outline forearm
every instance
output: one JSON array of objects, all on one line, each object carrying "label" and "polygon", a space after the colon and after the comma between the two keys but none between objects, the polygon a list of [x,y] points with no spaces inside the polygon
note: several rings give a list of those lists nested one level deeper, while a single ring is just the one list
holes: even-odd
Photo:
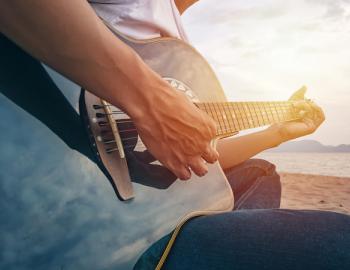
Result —
[{"label": "forearm", "polygon": [[156,90],[163,91],[162,87],[165,83],[161,78],[148,68],[135,52],[112,34],[99,19],[86,1],[82,0],[76,1],[65,0],[57,1],[48,1],[44,0],[30,1],[13,0],[11,1],[1,1],[0,6],[0,31],[13,40],[31,54],[82,86],[99,96],[120,107],[136,117],[140,113],[139,109],[152,99],[151,95],[153,91],[142,91],[141,87],[149,87]]},{"label": "forearm", "polygon": [[189,179],[191,175],[190,169],[199,176],[205,175],[208,169],[203,160],[212,163],[216,161],[218,155],[215,149],[209,143],[215,135],[215,124],[211,119],[190,102],[183,93],[176,91],[164,80],[147,66],[135,52],[116,37],[106,28],[85,0],[60,0],[52,1],[44,0],[26,1],[20,0],[0,1],[0,31],[14,41],[31,54],[90,91],[122,109],[131,117],[137,129],[140,138],[152,155],[181,179]]},{"label": "forearm", "polygon": [[281,143],[281,138],[278,132],[276,132],[273,130],[267,129],[262,131],[238,137],[232,137],[219,140],[217,145],[217,149],[219,153],[219,160],[220,164],[223,169],[227,169],[241,163],[255,155],[267,149],[277,146]]}]

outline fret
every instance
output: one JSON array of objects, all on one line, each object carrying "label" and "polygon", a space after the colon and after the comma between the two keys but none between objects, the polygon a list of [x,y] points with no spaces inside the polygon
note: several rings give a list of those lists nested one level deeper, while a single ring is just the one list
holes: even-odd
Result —
[{"label": "fret", "polygon": [[258,108],[259,106],[259,112],[261,113],[263,120],[264,124],[268,123],[269,121],[267,115],[267,113],[264,106],[262,102],[260,102]]},{"label": "fret", "polygon": [[269,123],[273,123],[274,122],[273,117],[273,115],[269,107],[268,102],[264,103],[266,104],[266,111],[268,118]]},{"label": "fret", "polygon": [[216,122],[218,129],[218,134],[222,134],[223,130],[223,126],[220,118],[221,118],[220,114],[216,105],[216,103],[211,103],[213,104],[210,104],[211,109],[213,112],[214,118]]},{"label": "fret", "polygon": [[231,112],[231,116],[234,121],[235,125],[238,129],[236,130],[242,130],[242,128],[239,122],[237,113],[235,107],[233,103],[230,103],[229,106]]},{"label": "fret", "polygon": [[242,102],[239,102],[238,104],[238,108],[240,115],[240,119],[242,123],[243,128],[245,129],[249,128],[248,124],[245,120],[245,116],[244,118],[245,112],[244,107]]},{"label": "fret", "polygon": [[269,105],[272,112],[274,118],[273,118],[275,122],[278,122],[279,120],[277,114],[277,110],[276,112],[274,103],[270,102]]},{"label": "fret", "polygon": [[263,122],[260,117],[262,115],[260,115],[257,107],[257,103],[255,102],[253,103],[252,104],[252,105],[254,112],[255,115],[257,120],[257,125],[255,126],[262,126],[264,125]]},{"label": "fret", "polygon": [[213,103],[214,109],[216,113],[217,119],[220,129],[219,131],[220,135],[226,135],[231,133],[236,130],[236,129],[232,127],[232,124],[229,118],[230,114],[230,111],[225,108],[227,103],[225,102],[220,102],[216,103]]},{"label": "fret", "polygon": [[282,105],[278,102],[275,103],[275,108],[277,112],[279,120],[279,121],[283,121],[284,118],[283,113],[281,106]]},{"label": "fret", "polygon": [[211,103],[203,103],[205,106],[207,113],[209,114],[216,124],[217,128],[217,133],[221,132],[220,131],[220,127],[215,113],[212,107]]},{"label": "fret", "polygon": [[244,114],[243,119],[247,125],[248,130],[250,127],[251,129],[251,120],[249,115],[249,119],[248,119],[247,115],[248,117],[249,113],[248,106],[246,102],[244,102],[243,105]]},{"label": "fret", "polygon": [[269,123],[267,116],[267,114],[264,106],[263,103],[258,103],[258,109],[262,119],[264,125],[267,125],[265,124]]},{"label": "fret", "polygon": [[233,132],[234,128],[232,126],[232,122],[230,121],[228,111],[227,111],[225,103],[221,102],[223,103],[220,103],[221,107],[223,111],[224,118],[226,127],[226,133],[229,134]]},{"label": "fret", "polygon": [[228,110],[229,117],[232,123],[233,129],[233,131],[237,131],[239,130],[238,123],[236,117],[235,112],[232,108],[231,104],[230,103],[226,103],[227,107],[227,112]]},{"label": "fret", "polygon": [[243,107],[241,103],[239,103],[238,102],[237,107],[239,114],[239,119],[241,122],[242,127],[245,129],[246,129],[246,124],[243,117],[244,116]]},{"label": "fret", "polygon": [[264,125],[268,124],[269,123],[266,112],[265,108],[263,104],[264,103],[259,103],[258,108],[259,108],[259,112],[261,113]]},{"label": "fret", "polygon": [[253,123],[254,127],[259,127],[260,125],[258,115],[255,110],[255,104],[252,102],[249,103],[250,114],[252,115]]},{"label": "fret", "polygon": [[255,103],[254,102],[250,102],[250,106],[251,114],[253,115],[254,127],[256,127],[260,126],[259,115],[256,111],[255,107],[256,107]]},{"label": "fret", "polygon": [[249,129],[250,128],[254,127],[254,114],[252,112],[250,107],[250,103],[246,102],[248,103],[245,103],[246,116],[245,117],[247,120],[249,125]]},{"label": "fret", "polygon": [[288,118],[288,116],[285,104],[283,103],[280,104],[282,119],[283,117],[283,121],[286,121]]},{"label": "fret", "polygon": [[249,127],[249,128],[253,128],[252,127],[254,124],[252,119],[252,115],[250,109],[249,103],[244,103],[245,112],[245,114],[246,112],[245,117],[248,123]]},{"label": "fret", "polygon": [[244,119],[243,119],[247,124],[248,129],[251,128],[251,122],[250,113],[248,107],[248,105],[245,101],[243,104],[244,115]]},{"label": "fret", "polygon": [[256,104],[257,105],[256,109],[257,107],[257,111],[261,120],[262,126],[266,125],[267,123],[267,121],[265,117],[265,112],[261,109],[262,107],[262,103],[261,105],[258,101]]},{"label": "fret", "polygon": [[236,129],[236,127],[234,125],[233,118],[232,120],[231,114],[229,110],[228,104],[227,103],[223,103],[223,105],[226,117],[227,117],[227,120],[229,124],[230,132],[233,133]]},{"label": "fret", "polygon": [[240,112],[238,108],[238,104],[237,103],[233,104],[232,102],[231,106],[235,114],[236,119],[238,126],[240,130],[244,129],[242,121],[241,122]]},{"label": "fret", "polygon": [[247,117],[247,105],[243,102],[240,103],[242,112],[241,114],[242,116],[242,120],[244,124],[244,127],[247,129],[249,129],[249,123]]},{"label": "fret", "polygon": [[280,122],[283,121],[283,116],[280,106],[281,105],[277,102],[275,102],[275,109],[277,113],[278,118]]},{"label": "fret", "polygon": [[219,119],[218,121],[218,117],[214,106],[212,103],[207,103],[209,109],[211,113],[212,117],[214,120],[217,126],[217,132],[220,133],[220,128],[221,130]]},{"label": "fret", "polygon": [[226,133],[230,133],[231,132],[231,128],[228,120],[228,116],[226,115],[225,106],[224,108],[224,104],[225,103],[221,102],[220,101],[219,106],[221,110],[221,114],[223,118],[224,125],[225,127]]},{"label": "fret", "polygon": [[286,107],[284,103],[280,103],[279,107],[280,105],[281,114],[284,122],[287,118],[288,116],[288,115],[286,111]]},{"label": "fret", "polygon": [[257,102],[255,102],[254,105],[254,109],[257,116],[259,126],[264,126],[265,124],[265,120],[264,122],[263,116],[260,111],[259,103]]},{"label": "fret", "polygon": [[270,110],[268,106],[268,104],[269,103],[265,102],[263,104],[265,112],[266,112],[266,116],[268,121],[268,123],[272,123],[273,121],[273,117]]},{"label": "fret", "polygon": [[223,129],[224,125],[223,120],[220,114],[219,107],[218,109],[218,105],[217,103],[213,103],[214,106],[213,107],[214,110],[216,115],[219,126],[219,133],[221,136],[224,132],[224,127]]},{"label": "fret", "polygon": [[272,102],[270,102],[270,107],[272,111],[274,116],[274,120],[277,122],[279,121],[278,114],[274,103]]},{"label": "fret", "polygon": [[268,109],[271,116],[271,120],[273,124],[276,120],[275,119],[274,111],[272,109],[271,102],[266,103],[268,104]]},{"label": "fret", "polygon": [[271,116],[271,120],[273,124],[275,122],[275,118],[274,113],[272,109],[271,102],[268,102],[268,109]]},{"label": "fret", "polygon": [[283,114],[282,116],[281,112],[279,108],[280,104],[277,102],[275,102],[275,108],[277,115],[279,121],[283,121]]},{"label": "fret", "polygon": [[227,120],[227,117],[224,110],[223,103],[221,102],[216,104],[218,105],[217,106],[219,110],[219,112],[223,126],[223,134],[228,134],[230,132],[230,128]]},{"label": "fret", "polygon": [[254,109],[254,104],[251,102],[249,102],[248,106],[252,120],[253,126],[253,128],[259,126],[258,119]]}]

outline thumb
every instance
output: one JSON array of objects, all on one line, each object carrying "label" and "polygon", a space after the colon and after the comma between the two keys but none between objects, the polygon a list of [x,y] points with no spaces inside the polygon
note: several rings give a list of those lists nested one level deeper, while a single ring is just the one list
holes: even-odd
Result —
[{"label": "thumb", "polygon": [[308,87],[304,86],[298,90],[294,93],[293,94],[289,99],[290,101],[303,100],[305,98],[305,94],[307,90],[307,88]]}]

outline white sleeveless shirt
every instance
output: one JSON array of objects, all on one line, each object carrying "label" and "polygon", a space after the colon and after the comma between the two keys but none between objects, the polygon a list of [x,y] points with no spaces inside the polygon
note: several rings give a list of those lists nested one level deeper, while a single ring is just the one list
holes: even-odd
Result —
[{"label": "white sleeveless shirt", "polygon": [[98,15],[112,25],[115,29],[124,34],[133,38],[140,39],[147,39],[165,36],[178,38],[187,41],[187,37],[183,28],[179,12],[173,0],[88,0],[95,11]]}]

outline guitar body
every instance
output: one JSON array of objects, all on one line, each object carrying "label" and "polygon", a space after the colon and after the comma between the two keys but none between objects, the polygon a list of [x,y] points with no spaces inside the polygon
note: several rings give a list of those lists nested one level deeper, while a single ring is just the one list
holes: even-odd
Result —
[{"label": "guitar body", "polygon": [[[77,116],[76,111],[65,104],[60,114],[55,113],[48,103],[51,97],[60,94],[43,92],[48,97],[43,97],[40,108],[30,105],[31,98],[24,98],[26,89],[11,89],[11,94],[5,90],[0,97],[0,115],[2,115],[0,139],[0,202],[1,207],[0,220],[0,269],[131,269],[141,254],[153,243],[180,226],[185,221],[193,216],[231,210],[233,206],[233,197],[231,189],[218,163],[209,166],[209,173],[203,178],[193,176],[189,181],[181,181],[153,159],[135,133],[125,149],[126,164],[122,162],[118,152],[102,153],[106,147],[97,140],[94,132],[99,132],[98,120],[103,122],[103,118],[93,119],[98,110],[93,108],[93,104],[98,104],[101,100],[86,91],[82,93],[80,104],[83,122],[74,122]],[[119,36],[128,44],[135,49],[147,64],[180,91],[185,91],[193,100],[208,101],[224,101],[225,97],[216,77],[207,63],[195,50],[183,42],[173,39],[157,39],[139,42]],[[113,173],[104,166],[102,155],[116,161]],[[69,102],[74,108],[78,108],[79,98],[78,94],[70,94]],[[117,119],[128,119],[127,115],[120,113]],[[130,193],[133,198],[125,200],[124,195]],[[132,181],[125,184],[124,179]],[[132,190],[124,189],[131,186]],[[64,102],[53,98],[57,102]]]}]

